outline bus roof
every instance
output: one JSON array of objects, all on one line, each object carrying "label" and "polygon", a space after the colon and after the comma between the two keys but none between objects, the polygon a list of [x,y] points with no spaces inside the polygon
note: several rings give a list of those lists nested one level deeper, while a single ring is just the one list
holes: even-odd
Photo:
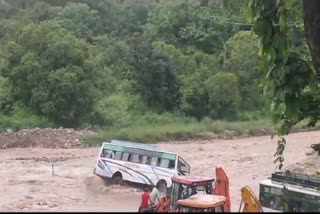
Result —
[{"label": "bus roof", "polygon": [[128,148],[134,150],[143,150],[149,152],[153,152],[158,153],[160,154],[162,158],[166,158],[172,160],[176,160],[177,156],[178,156],[183,159],[183,158],[178,155],[178,154],[161,150],[160,148],[146,144],[139,143],[135,142],[125,141],[117,140],[113,140],[109,143],[110,142],[103,142],[102,147],[106,149],[110,149],[111,148],[115,150],[115,151],[119,151],[122,152],[123,150],[123,148]]},{"label": "bus roof", "polygon": [[125,141],[117,140],[111,140],[111,144],[127,147],[130,147],[143,149],[153,151],[162,152],[166,152],[164,151],[159,148],[155,146],[150,145],[136,142]]},{"label": "bus roof", "polygon": [[305,187],[298,185],[289,184],[284,182],[279,182],[273,181],[270,179],[266,179],[262,181],[261,180],[260,184],[268,186],[270,186],[278,188],[283,188],[284,186],[290,190],[296,192],[298,192],[309,195],[318,196],[319,198],[320,194],[320,191],[318,191],[314,189]]},{"label": "bus roof", "polygon": [[184,184],[187,185],[191,185],[195,183],[208,182],[212,182],[216,180],[213,178],[206,177],[200,176],[191,175],[187,175],[185,176],[176,176],[172,177],[172,181],[178,183]]},{"label": "bus roof", "polygon": [[178,200],[177,204],[180,205],[195,208],[199,208],[204,209],[209,208],[213,208],[215,207],[224,205],[226,202],[226,197],[218,195],[214,195],[204,194],[205,195],[199,194],[195,194],[197,195],[192,195],[190,198],[186,199],[182,199]]}]

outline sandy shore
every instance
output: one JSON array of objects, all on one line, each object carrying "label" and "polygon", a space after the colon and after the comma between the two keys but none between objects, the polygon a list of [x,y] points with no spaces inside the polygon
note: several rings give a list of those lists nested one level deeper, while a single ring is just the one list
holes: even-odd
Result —
[{"label": "sandy shore", "polygon": [[[81,149],[53,149],[26,148],[22,149],[8,149],[0,150],[0,190],[1,194],[0,211],[110,211],[137,211],[140,201],[139,191],[133,188],[116,186],[104,186],[99,178],[92,174],[99,148]],[[192,174],[196,174],[215,177],[214,168],[220,166],[224,168],[230,180],[230,190],[232,210],[237,212],[240,202],[240,188],[245,185],[250,186],[258,196],[258,187],[259,181],[268,177],[275,169],[272,158],[276,148],[276,139],[272,140],[269,136],[230,140],[194,141],[159,143],[158,146],[169,151],[178,153],[186,159],[191,166]],[[319,141],[320,137],[320,130],[315,132],[295,133],[287,137],[287,146],[285,154],[285,165],[290,168],[297,168],[301,171],[307,171],[312,174],[319,164],[319,157],[309,156],[305,154],[311,151],[310,145]],[[52,176],[52,165],[50,161],[59,158],[60,160],[54,163],[54,176]]]}]

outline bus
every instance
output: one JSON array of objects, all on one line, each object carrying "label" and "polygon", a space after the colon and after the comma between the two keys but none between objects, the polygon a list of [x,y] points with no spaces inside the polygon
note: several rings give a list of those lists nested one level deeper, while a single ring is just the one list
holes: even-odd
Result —
[{"label": "bus", "polygon": [[276,172],[278,173],[273,173],[271,178],[261,181],[259,191],[260,201],[263,208],[267,208],[271,209],[275,211],[288,212],[320,212],[320,178],[313,176],[307,176],[302,174],[281,172]]},{"label": "bus", "polygon": [[112,142],[104,142],[102,144],[94,171],[95,174],[103,179],[111,179],[112,183],[118,184],[124,181],[151,186],[160,185],[160,188],[165,192],[167,188],[170,188],[172,184],[171,178],[176,175],[186,175],[190,174],[190,166],[180,155],[173,153],[164,151],[154,146],[134,142],[115,140],[110,141]]}]

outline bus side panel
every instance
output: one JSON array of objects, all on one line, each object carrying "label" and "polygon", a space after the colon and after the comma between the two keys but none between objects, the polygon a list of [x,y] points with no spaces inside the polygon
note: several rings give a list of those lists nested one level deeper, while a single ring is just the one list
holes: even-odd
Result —
[{"label": "bus side panel", "polygon": [[176,171],[159,167],[151,166],[140,166],[139,170],[134,169],[127,166],[121,161],[112,160],[112,164],[108,159],[100,158],[97,165],[96,170],[96,174],[103,177],[112,178],[113,174],[117,172],[120,172],[122,176],[122,179],[128,181],[136,183],[144,184],[149,185],[156,185],[159,180],[165,180],[168,188],[171,187],[172,183],[171,179],[176,173]]},{"label": "bus side panel", "polygon": [[[157,169],[157,167],[153,167],[140,164],[135,164],[138,168],[138,169],[131,167],[133,168],[120,168],[120,172],[123,171],[122,176],[123,174],[123,178],[129,181],[136,183],[144,184],[149,185],[156,185],[158,181],[162,179],[164,180],[171,185],[171,178],[173,173],[168,170],[160,168],[161,169]],[[165,172],[162,171],[166,170],[165,171]]]},{"label": "bus side panel", "polygon": [[153,179],[149,176],[155,173],[151,173],[151,169],[149,174],[146,170],[141,170],[130,167],[126,164],[128,162],[113,160],[115,159],[101,159],[101,163],[103,164],[104,168],[105,169],[98,171],[98,169],[96,174],[98,174],[105,177],[110,177],[110,179],[113,175],[113,174],[118,172],[121,173],[122,177],[123,180],[141,184],[152,185],[153,181],[157,179],[156,177]]},{"label": "bus side panel", "polygon": [[106,164],[105,163],[102,158],[98,158],[100,159],[98,160],[97,165],[95,169],[95,174],[96,174],[103,177],[111,178],[113,174],[110,168],[111,167]]},{"label": "bus side panel", "polygon": [[152,180],[154,184],[161,180],[165,180],[167,184],[167,187],[171,187],[172,183],[172,178],[176,173],[176,171],[172,169],[168,169],[159,167],[151,166],[152,172],[150,172],[150,177],[152,177]]}]

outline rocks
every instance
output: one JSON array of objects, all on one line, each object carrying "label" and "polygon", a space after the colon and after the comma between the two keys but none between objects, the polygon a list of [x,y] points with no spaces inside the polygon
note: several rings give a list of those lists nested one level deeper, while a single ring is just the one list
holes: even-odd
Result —
[{"label": "rocks", "polygon": [[59,206],[56,204],[52,204],[47,207],[52,208]]},{"label": "rocks", "polygon": [[29,199],[30,200],[34,198],[30,196],[29,196],[25,196],[25,199]]},{"label": "rocks", "polygon": [[241,163],[247,161],[253,161],[253,157],[249,156],[245,157],[240,158],[239,162]]},{"label": "rocks", "polygon": [[315,151],[308,151],[307,153],[306,151],[306,156],[310,156],[315,154]]},{"label": "rocks", "polygon": [[59,129],[51,128],[46,128],[42,129],[38,128],[32,129],[24,129],[17,132],[8,131],[0,134],[0,149],[15,148],[37,147],[46,148],[80,148],[84,147],[83,141],[82,139],[89,136],[95,135],[95,132],[87,129],[78,131],[73,129],[69,129],[57,128]]},{"label": "rocks", "polygon": [[34,198],[30,197],[32,198],[27,198],[27,200],[20,200],[17,204],[13,205],[13,204],[9,207],[14,207],[19,210],[25,210],[23,211],[32,210],[37,210],[42,209],[53,208],[58,207],[58,204],[44,201],[45,200],[31,200]]},{"label": "rocks", "polygon": [[38,202],[38,205],[42,206],[47,205],[47,202],[43,201],[42,202]]}]

